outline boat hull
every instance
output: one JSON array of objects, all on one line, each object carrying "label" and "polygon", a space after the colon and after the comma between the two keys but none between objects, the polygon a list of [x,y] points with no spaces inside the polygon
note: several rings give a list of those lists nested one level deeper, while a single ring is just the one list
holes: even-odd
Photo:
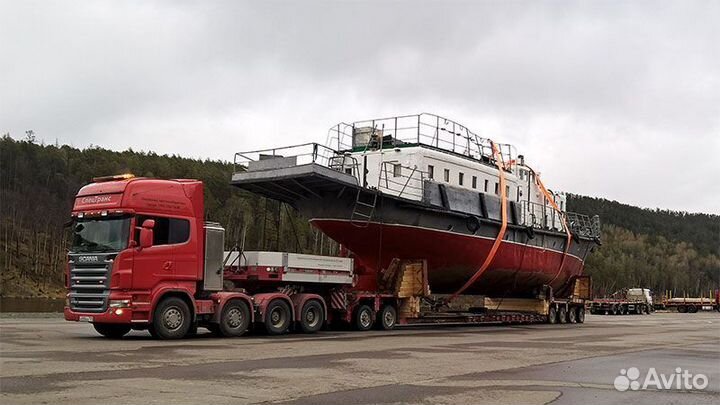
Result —
[{"label": "boat hull", "polygon": [[[475,235],[465,235],[455,232],[424,228],[410,225],[369,223],[364,227],[357,226],[348,220],[315,218],[310,222],[317,228],[352,251],[357,259],[372,270],[386,268],[392,259],[427,259],[429,282],[433,293],[444,294],[454,293],[477,272],[488,255],[494,242],[493,238]],[[498,296],[534,296],[543,285],[550,285],[559,296],[568,294],[568,280],[583,273],[583,258],[568,253],[563,263],[563,252],[522,243],[503,241],[490,265],[482,275],[465,293]],[[362,281],[367,289],[372,289],[373,277]]]}]

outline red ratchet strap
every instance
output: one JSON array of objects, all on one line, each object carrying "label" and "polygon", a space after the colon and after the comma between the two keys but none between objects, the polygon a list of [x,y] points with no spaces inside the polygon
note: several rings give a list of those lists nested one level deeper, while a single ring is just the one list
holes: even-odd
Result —
[{"label": "red ratchet strap", "polygon": [[565,248],[563,254],[558,270],[556,274],[550,282],[551,283],[558,277],[562,270],[570,245],[572,238],[567,221],[566,216],[562,212],[555,202],[554,199],[544,186],[537,173],[535,173],[535,180],[537,185],[551,205],[559,214],[563,220],[567,237]]},{"label": "red ratchet strap", "polygon": [[501,202],[501,225],[500,230],[488,255],[482,265],[470,279],[456,292],[450,296],[447,302],[454,300],[457,296],[461,294],[477,280],[487,269],[492,262],[503,239],[507,228],[507,197],[504,172],[505,164],[502,159],[502,155],[494,142],[491,142],[495,162],[499,172],[499,183]]}]

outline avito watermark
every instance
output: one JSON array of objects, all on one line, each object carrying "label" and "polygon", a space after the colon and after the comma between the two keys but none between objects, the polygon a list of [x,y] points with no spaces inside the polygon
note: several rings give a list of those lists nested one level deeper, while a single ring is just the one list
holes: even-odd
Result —
[{"label": "avito watermark", "polygon": [[708,377],[703,374],[693,374],[688,370],[677,367],[674,373],[667,374],[658,373],[654,367],[649,368],[644,378],[641,378],[641,374],[639,369],[634,366],[629,368],[620,370],[620,375],[615,378],[614,383],[615,389],[622,392],[629,389],[634,391],[647,389],[672,390],[704,390],[709,384]]}]

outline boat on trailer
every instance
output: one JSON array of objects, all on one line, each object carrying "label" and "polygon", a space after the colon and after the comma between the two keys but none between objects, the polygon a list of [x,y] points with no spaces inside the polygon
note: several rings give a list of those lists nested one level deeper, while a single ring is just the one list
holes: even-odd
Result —
[{"label": "boat on trailer", "polygon": [[581,276],[586,258],[600,242],[599,218],[566,211],[566,195],[546,189],[538,174],[512,146],[481,137],[454,121],[436,115],[420,114],[337,124],[330,129],[325,144],[312,143],[236,153],[232,185],[291,205],[315,227],[350,251],[356,262],[356,289],[377,290],[378,274],[390,266],[393,260],[426,259],[429,284],[435,294],[473,294],[514,297],[536,297],[548,285],[557,297],[571,296],[574,280]]}]

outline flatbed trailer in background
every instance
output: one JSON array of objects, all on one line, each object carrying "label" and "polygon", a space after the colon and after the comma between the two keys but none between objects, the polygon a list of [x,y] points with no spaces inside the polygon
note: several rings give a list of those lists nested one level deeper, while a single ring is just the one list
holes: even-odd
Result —
[{"label": "flatbed trailer in background", "polygon": [[649,289],[639,288],[633,288],[613,294],[614,297],[597,299],[588,302],[588,308],[591,314],[607,315],[646,314],[650,314],[654,309],[652,298]]},{"label": "flatbed trailer in background", "polygon": [[671,293],[667,292],[655,306],[658,309],[671,310],[675,310],[680,313],[695,313],[701,310],[708,311],[720,311],[720,290],[716,290],[714,295],[711,290],[707,297],[672,297]]}]

